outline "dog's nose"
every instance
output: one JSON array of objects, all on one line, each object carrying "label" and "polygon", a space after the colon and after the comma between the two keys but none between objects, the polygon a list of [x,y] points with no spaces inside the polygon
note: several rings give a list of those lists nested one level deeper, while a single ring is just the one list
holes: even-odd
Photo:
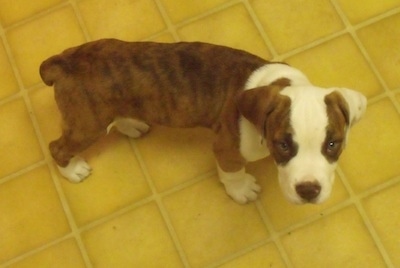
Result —
[{"label": "dog's nose", "polygon": [[310,202],[316,198],[320,193],[321,191],[321,185],[315,182],[304,182],[302,183],[297,184],[295,188],[297,193],[300,197],[306,201]]}]

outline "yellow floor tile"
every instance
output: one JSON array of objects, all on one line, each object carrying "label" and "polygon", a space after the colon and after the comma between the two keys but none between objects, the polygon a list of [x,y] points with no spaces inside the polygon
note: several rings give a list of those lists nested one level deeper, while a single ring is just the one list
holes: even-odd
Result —
[{"label": "yellow floor tile", "polygon": [[0,222],[1,237],[0,242],[0,263],[18,255],[26,252],[60,237],[69,232],[69,227],[48,170],[44,167],[40,167],[0,185],[0,209],[1,213]]},{"label": "yellow floor tile", "polygon": [[[239,4],[200,20],[194,22],[178,29],[178,33],[182,40],[187,41],[202,41],[242,49],[267,59],[271,57],[269,52],[257,29],[251,20],[250,15],[242,4]],[[233,31],[230,29],[236,29]]]},{"label": "yellow floor tile", "polygon": [[18,85],[12,69],[10,63],[3,45],[0,45],[0,73],[2,81],[2,85],[0,89],[0,99],[4,98],[16,93],[18,90]]},{"label": "yellow floor tile", "polygon": [[84,263],[80,252],[75,240],[70,239],[44,250],[10,266],[10,268],[21,268],[44,267],[72,268],[82,268],[86,267]]},{"label": "yellow floor tile", "polygon": [[262,188],[260,199],[266,212],[269,216],[273,225],[276,230],[281,230],[310,217],[315,216],[322,217],[324,210],[337,204],[345,200],[348,196],[348,194],[339,178],[336,176],[331,195],[329,199],[325,203],[317,205],[295,205],[291,203],[284,197],[278,181],[278,177],[277,168],[270,156],[269,158],[248,165],[247,168],[248,172],[256,177],[259,184]]},{"label": "yellow floor tile", "polygon": [[167,43],[171,43],[175,41],[173,36],[169,33],[166,33],[151,39],[150,41],[156,42]]},{"label": "yellow floor tile", "polygon": [[355,0],[338,0],[340,6],[343,10],[351,22],[355,24],[370,18],[373,16],[379,15],[391,9],[395,8],[399,6],[399,0],[386,0],[382,1],[370,0],[361,1]]},{"label": "yellow floor tile", "polygon": [[35,163],[43,159],[43,156],[39,144],[26,107],[22,99],[18,99],[0,107],[0,142],[1,146],[0,163],[0,177],[4,176]]},{"label": "yellow floor tile", "polygon": [[288,63],[304,72],[315,85],[326,87],[345,87],[357,90],[369,97],[382,93],[383,89],[376,77],[371,70],[367,62],[354,42],[349,35],[345,35],[306,51],[284,60]]},{"label": "yellow floor tile", "polygon": [[190,129],[177,129],[158,127],[154,127],[148,134],[141,138],[137,139],[137,145],[150,175],[156,186],[158,191],[164,191],[183,182],[193,179],[214,169],[216,164],[212,151],[213,134],[209,130],[200,128]]},{"label": "yellow floor tile", "polygon": [[92,229],[82,234],[84,243],[94,267],[183,267],[176,250],[168,233],[167,229],[155,204],[150,204],[136,209]]},{"label": "yellow floor tile", "polygon": [[41,133],[43,135],[46,145],[52,141],[60,137],[61,133],[61,127],[62,123],[61,116],[54,98],[54,92],[53,88],[49,87],[44,87],[39,89],[31,91],[29,96],[31,100],[32,106],[38,122]]},{"label": "yellow floor tile", "polygon": [[395,159],[397,158],[396,153],[400,151],[400,140],[398,134],[400,131],[400,119],[399,115],[391,103],[387,98],[381,101],[368,107],[365,118],[353,128],[349,136],[348,144],[345,152],[342,156],[340,162],[340,166],[354,189],[358,192],[362,191],[379,184],[400,174],[400,167]]},{"label": "yellow floor tile", "polygon": [[343,29],[343,25],[339,17],[334,8],[328,0],[322,0],[317,2],[312,0],[295,0],[291,1],[269,0],[251,0],[250,3],[253,6],[254,10],[263,26],[265,31],[270,38],[278,52],[282,53],[307,44],[320,38],[336,32]]},{"label": "yellow floor tile", "polygon": [[7,32],[7,37],[13,54],[25,86],[31,86],[41,81],[39,74],[39,65],[48,57],[60,53],[66,48],[77,45],[85,41],[84,37],[72,8],[66,7],[55,11],[43,17],[41,17],[27,24],[21,25]]},{"label": "yellow floor tile", "polygon": [[0,0],[0,13],[1,23],[6,26],[16,22],[33,15],[39,12],[55,5],[62,2],[62,0],[44,0],[38,1],[22,0],[16,1]]},{"label": "yellow floor tile", "polygon": [[263,246],[252,251],[243,256],[242,256],[219,267],[224,268],[235,268],[256,267],[272,267],[277,268],[282,267],[286,267],[286,266],[281,257],[279,252],[274,244],[269,244],[264,246]]},{"label": "yellow floor tile", "polygon": [[92,39],[109,38],[109,37],[118,38],[126,40],[139,40],[159,32],[166,28],[158,9],[154,1],[142,0],[119,0],[115,1],[101,0],[85,0],[78,3],[79,9],[86,26]]},{"label": "yellow floor tile", "polygon": [[368,198],[363,202],[366,211],[384,246],[388,251],[393,263],[396,267],[400,267],[400,243],[399,239],[400,235],[400,212],[396,209],[400,207],[400,201],[399,197],[400,189],[400,183],[388,189],[382,191]]},{"label": "yellow floor tile", "polygon": [[93,169],[92,174],[88,179],[79,184],[74,184],[63,178],[59,175],[64,190],[72,211],[78,224],[81,225],[107,215],[117,210],[142,199],[150,195],[150,190],[133,152],[127,139],[115,134],[110,134],[108,138],[101,139],[98,143],[83,154],[89,164]]},{"label": "yellow floor tile", "polygon": [[227,255],[233,253],[261,240],[266,238],[268,234],[255,207],[254,203],[245,206],[241,206],[232,201],[225,193],[223,188],[216,177],[212,177],[194,185],[173,195],[169,196],[164,199],[165,205],[171,218],[172,223],[175,229],[190,263],[194,267],[202,267]]},{"label": "yellow floor tile", "polygon": [[364,28],[360,29],[357,33],[361,41],[367,50],[372,60],[376,65],[378,70],[388,85],[390,89],[398,88],[400,87],[399,66],[400,57],[399,51],[398,40],[397,38],[400,34],[400,14],[397,14]]},{"label": "yellow floor tile", "polygon": [[161,0],[162,4],[164,5],[167,12],[169,16],[173,22],[178,22],[183,20],[200,14],[226,2],[229,0],[199,0],[185,1],[181,1],[177,2],[176,0]]},{"label": "yellow floor tile", "polygon": [[294,267],[376,267],[386,267],[381,256],[377,250],[362,220],[357,211],[354,207],[350,207],[327,217],[305,227],[288,234],[282,238],[282,242]]}]

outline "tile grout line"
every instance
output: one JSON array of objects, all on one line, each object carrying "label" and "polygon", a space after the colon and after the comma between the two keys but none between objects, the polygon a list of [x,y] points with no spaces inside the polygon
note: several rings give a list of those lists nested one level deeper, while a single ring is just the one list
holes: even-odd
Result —
[{"label": "tile grout line", "polygon": [[195,177],[194,178],[187,181],[183,182],[164,191],[158,194],[163,198],[166,197],[183,190],[204,180],[217,175],[217,171],[216,170],[212,170]]},{"label": "tile grout line", "polygon": [[281,238],[282,234],[276,231],[273,225],[260,200],[256,200],[255,204],[258,211],[266,228],[270,234],[271,238],[270,238],[277,248],[282,259],[286,266],[290,268],[294,266],[293,265],[288,254],[285,249],[281,241]]},{"label": "tile grout line", "polygon": [[[141,199],[114,211],[105,216],[99,218],[85,224],[79,227],[80,232],[83,232],[102,224],[106,222],[114,219],[124,214],[136,209],[140,207],[156,201],[153,192],[150,196],[142,198]],[[171,195],[184,189],[205,179],[215,174],[210,172],[204,175],[189,181],[185,183],[180,184],[170,189],[159,194],[161,198]]]},{"label": "tile grout line", "polygon": [[182,19],[182,20],[175,23],[175,29],[177,30],[194,22],[197,21],[204,19],[208,17],[216,14],[236,5],[242,2],[240,1],[242,0],[234,0],[223,3],[217,6],[202,12],[201,13],[188,18]]},{"label": "tile grout line", "polygon": [[398,113],[400,113],[400,103],[398,103],[395,97],[395,92],[389,88],[385,80],[380,73],[378,69],[373,62],[364,46],[358,36],[356,32],[361,29],[369,26],[375,23],[377,23],[390,17],[396,15],[400,12],[400,6],[399,8],[395,8],[381,14],[373,17],[352,27],[352,31],[350,33],[355,41],[361,52],[366,59],[376,77],[383,87],[387,97],[388,97],[394,106]]},{"label": "tile grout line", "polygon": [[334,205],[319,212],[309,216],[302,220],[293,224],[283,228],[276,233],[280,236],[281,236],[289,234],[302,228],[309,225],[319,221],[320,220],[336,213],[352,205],[353,205],[353,203],[350,198],[347,199]]},{"label": "tile grout line", "polygon": [[[354,26],[355,31],[359,30],[359,29],[367,27],[373,24],[388,18],[397,14],[400,13],[400,7],[395,7],[397,8],[393,8],[382,13],[371,17],[354,25],[353,28]],[[336,0],[330,0],[333,1],[338,1]]]},{"label": "tile grout line", "polygon": [[0,185],[8,182],[12,180],[17,177],[22,176],[37,168],[38,168],[47,164],[46,160],[41,160],[37,162],[22,168],[16,171],[6,175],[2,177],[0,177]]},{"label": "tile grout line", "polygon": [[153,196],[153,198],[156,203],[165,225],[168,231],[180,259],[184,267],[191,267],[187,256],[185,252],[177,234],[173,226],[172,221],[167,210],[164,205],[162,200],[162,196],[158,193],[157,189],[149,173],[146,165],[137,146],[135,141],[130,140],[130,144],[133,151],[136,157],[140,167],[149,186]]},{"label": "tile grout line", "polygon": [[[262,26],[248,1],[249,0],[233,0],[217,6],[194,16],[187,18],[175,23],[170,19],[167,13],[160,0],[155,0],[157,5],[164,20],[167,26],[167,29],[152,36],[157,36],[165,32],[171,33],[176,42],[181,40],[178,33],[178,29],[183,27],[193,22],[204,19],[217,13],[225,10],[236,5],[242,4],[245,8],[256,27],[263,40],[272,56],[273,57],[277,57],[278,55],[272,43],[268,37],[265,33]],[[151,36],[145,39],[147,40],[153,38]]]},{"label": "tile grout line", "polygon": [[[331,33],[316,39],[316,40],[310,42],[293,49],[283,52],[277,56],[274,60],[282,61],[283,60],[294,56],[295,55],[316,47],[327,42],[337,38],[340,36],[345,35],[347,32],[346,27],[344,27],[344,29]],[[343,22],[343,26],[346,26],[344,23]]]},{"label": "tile grout line", "polygon": [[393,10],[384,13],[376,17],[376,16],[361,23],[353,26],[344,13],[337,2],[337,0],[331,0],[331,2],[334,7],[345,25],[348,32],[356,44],[359,50],[368,64],[376,78],[377,78],[383,89],[385,94],[390,100],[395,107],[398,113],[400,113],[400,105],[396,101],[393,92],[389,88],[385,80],[380,73],[378,69],[375,65],[368,52],[359,38],[357,34],[357,31],[368,26],[381,21],[391,16],[400,12],[400,8],[394,12],[392,12]]},{"label": "tile grout line", "polygon": [[69,2],[72,8],[79,25],[81,29],[86,40],[87,41],[91,41],[92,39],[87,28],[85,24],[82,16],[80,12],[78,7],[77,0],[69,0]]},{"label": "tile grout line", "polygon": [[66,217],[71,230],[70,229],[71,233],[74,238],[86,267],[90,268],[92,265],[85,246],[82,239],[80,230],[71,209],[67,198],[62,187],[60,179],[56,170],[54,166],[51,162],[47,164],[50,171],[54,186],[56,189],[60,202],[62,206],[65,217]]},{"label": "tile grout line", "polygon": [[5,27],[5,31],[11,30],[18,27],[29,23],[33,21],[49,14],[55,11],[59,10],[68,6],[68,2],[61,2],[61,3],[54,5],[46,9],[42,10],[39,11],[34,14],[22,19],[15,22]]},{"label": "tile grout line", "polygon": [[104,216],[102,216],[87,223],[82,224],[79,228],[79,232],[82,233],[103,224],[107,222],[115,219],[123,215],[141,207],[149,204],[154,201],[154,198],[151,196],[143,198],[142,199],[136,202],[134,202],[129,205],[124,206],[123,208],[117,209],[112,212],[111,212]]},{"label": "tile grout line", "polygon": [[339,175],[342,179],[344,186],[350,195],[351,201],[356,208],[365,226],[368,231],[370,236],[376,247],[387,267],[394,267],[388,253],[381,240],[378,234],[370,220],[362,204],[361,203],[361,199],[367,196],[361,197],[355,193],[351,186],[342,170],[338,167],[337,171]]},{"label": "tile grout line", "polygon": [[41,154],[41,161],[46,160],[44,140],[42,138],[40,129],[35,115],[34,114],[34,110],[31,102],[29,97],[29,93],[26,89],[21,75],[19,71],[18,66],[13,56],[11,48],[6,36],[4,28],[1,28],[2,32],[2,40],[3,46],[7,55],[7,57],[19,89],[19,90],[14,99],[14,96],[11,97],[12,100],[17,100],[21,98],[24,103],[24,108],[26,109],[32,128],[33,126],[35,138],[40,148]]},{"label": "tile grout line", "polygon": [[278,56],[276,60],[284,60],[311,49],[312,49],[328,42],[335,39],[348,33],[347,29],[343,29],[338,31],[319,38],[315,40],[288,51],[284,52]]},{"label": "tile grout line", "polygon": [[0,34],[1,44],[2,44],[6,54],[7,59],[12,71],[13,77],[17,85],[17,91],[12,94],[1,99],[0,100],[0,105],[3,105],[10,102],[22,97],[22,92],[24,88],[23,85],[17,66],[13,57],[11,49],[8,43],[6,34],[6,30],[4,26],[0,25]]},{"label": "tile grout line", "polygon": [[[88,256],[82,240],[80,234],[79,229],[76,222],[68,201],[62,188],[59,176],[56,174],[58,174],[54,167],[50,153],[47,149],[47,146],[44,139],[37,121],[36,117],[33,112],[32,108],[31,111],[32,121],[34,121],[35,129],[37,136],[38,141],[39,139],[41,149],[43,153],[47,167],[49,171],[56,191],[60,202],[62,207],[69,226],[70,226],[72,235],[74,236],[79,248],[86,266],[88,267],[92,267]],[[30,99],[28,95],[26,97],[31,105]]]},{"label": "tile grout line", "polygon": [[399,114],[400,112],[400,108],[396,103],[395,98],[392,91],[389,88],[386,82],[375,65],[373,61],[370,57],[368,52],[365,48],[354,29],[353,27],[349,32],[351,36],[355,42],[357,46],[364,58],[367,62],[373,73],[378,80],[382,87],[384,91],[385,97],[389,98],[392,103],[395,107],[395,108]]},{"label": "tile grout line", "polygon": [[[178,35],[176,26],[173,23],[171,19],[168,15],[168,13],[165,9],[164,5],[159,1],[161,0],[154,0],[160,14],[166,26],[166,31],[171,34],[173,38],[175,41],[179,41],[180,39],[179,35]],[[162,32],[164,32],[163,30]]]},{"label": "tile grout line", "polygon": [[18,88],[18,92],[11,94],[13,95],[7,96],[4,98],[0,99],[0,106],[6,105],[6,104],[16,100],[22,97],[22,95],[20,91],[19,90]]},{"label": "tile grout line", "polygon": [[3,46],[7,56],[8,61],[10,65],[16,82],[18,87],[18,92],[8,97],[13,98],[14,98],[14,95],[16,99],[20,97],[24,98],[23,94],[24,90],[24,84],[22,80],[22,78],[19,72],[17,64],[13,56],[12,51],[12,50],[7,39],[6,32],[5,28],[1,27],[1,37]]},{"label": "tile grout line", "polygon": [[36,254],[46,250],[58,244],[68,240],[69,239],[73,239],[73,235],[70,233],[61,237],[37,247],[33,248],[33,249],[19,255],[0,264],[0,267],[7,267],[11,265],[15,264]]},{"label": "tile grout line", "polygon": [[355,203],[355,205],[360,215],[363,220],[365,226],[369,232],[370,235],[383,259],[388,268],[395,268],[388,253],[379,236],[379,235],[375,229],[364,208],[359,199]]},{"label": "tile grout line", "polygon": [[398,184],[400,184],[400,175],[398,175],[386,181],[368,189],[359,194],[358,195],[360,199],[364,199],[366,198],[382,191],[384,191]]},{"label": "tile grout line", "polygon": [[260,21],[252,6],[251,5],[248,0],[242,0],[242,2],[246,9],[249,14],[252,21],[255,26],[268,49],[271,54],[272,59],[276,59],[280,56],[279,55],[273,44],[271,39],[268,36],[265,31],[263,26]]},{"label": "tile grout line", "polygon": [[[50,173],[56,191],[60,202],[67,220],[69,226],[73,234],[76,227],[71,211],[69,209],[68,203],[62,191],[60,186],[56,182],[56,176],[54,175],[54,171],[52,171],[51,164],[48,163],[48,159],[49,159],[44,140],[36,117],[34,111],[29,95],[29,91],[25,89],[25,87],[21,76],[18,70],[18,67],[12,55],[11,48],[8,43],[6,39],[5,31],[3,28],[2,35],[2,39],[5,50],[19,88],[19,91],[15,98],[13,95],[10,99],[12,100],[22,98],[24,105],[27,110],[32,126],[34,129],[36,140],[39,144],[39,145],[43,159],[37,165],[37,167],[41,165],[40,163],[46,164]],[[47,11],[43,11],[33,16],[26,18],[13,26],[16,27],[23,24],[33,20],[39,17]],[[25,170],[29,171],[29,167],[13,174],[10,178],[16,177],[15,174],[24,173]],[[75,238],[79,246],[79,240],[75,235]],[[54,10],[60,7],[56,6],[58,7],[49,10]],[[44,247],[45,245],[41,245]],[[32,250],[36,250],[36,248]]]}]

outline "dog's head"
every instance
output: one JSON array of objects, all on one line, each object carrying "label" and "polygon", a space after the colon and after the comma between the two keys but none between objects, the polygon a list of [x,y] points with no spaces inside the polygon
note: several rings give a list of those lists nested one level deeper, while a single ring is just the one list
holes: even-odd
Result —
[{"label": "dog's head", "polygon": [[324,89],[310,85],[298,86],[291,86],[289,79],[279,79],[270,85],[243,91],[238,97],[238,108],[241,114],[254,125],[265,140],[268,148],[278,167],[280,184],[283,191],[288,200],[294,203],[321,203],[329,197],[334,179],[334,172],[339,157],[345,147],[349,128],[361,118],[366,108],[366,98],[361,94],[350,89],[338,88]]}]

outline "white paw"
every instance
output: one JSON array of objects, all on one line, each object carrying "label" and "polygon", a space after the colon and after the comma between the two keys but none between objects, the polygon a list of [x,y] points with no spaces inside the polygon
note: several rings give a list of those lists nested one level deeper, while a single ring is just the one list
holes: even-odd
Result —
[{"label": "white paw", "polygon": [[135,119],[129,118],[120,118],[122,119],[117,119],[107,127],[107,132],[108,134],[111,129],[111,128],[115,126],[116,127],[118,131],[127,136],[133,138],[137,138],[141,136],[143,134],[148,132],[150,127],[145,123],[141,121]]},{"label": "white paw", "polygon": [[88,164],[84,161],[84,159],[78,156],[74,156],[70,161],[68,165],[69,166],[63,167],[57,166],[61,174],[65,177],[71,182],[73,183],[77,183],[81,182],[85,179],[90,175],[92,170]]},{"label": "white paw", "polygon": [[234,180],[227,182],[224,183],[227,194],[238,203],[241,204],[246,204],[247,202],[256,200],[261,189],[261,188],[256,182],[256,180],[252,175],[245,173],[243,177],[239,180]]}]

